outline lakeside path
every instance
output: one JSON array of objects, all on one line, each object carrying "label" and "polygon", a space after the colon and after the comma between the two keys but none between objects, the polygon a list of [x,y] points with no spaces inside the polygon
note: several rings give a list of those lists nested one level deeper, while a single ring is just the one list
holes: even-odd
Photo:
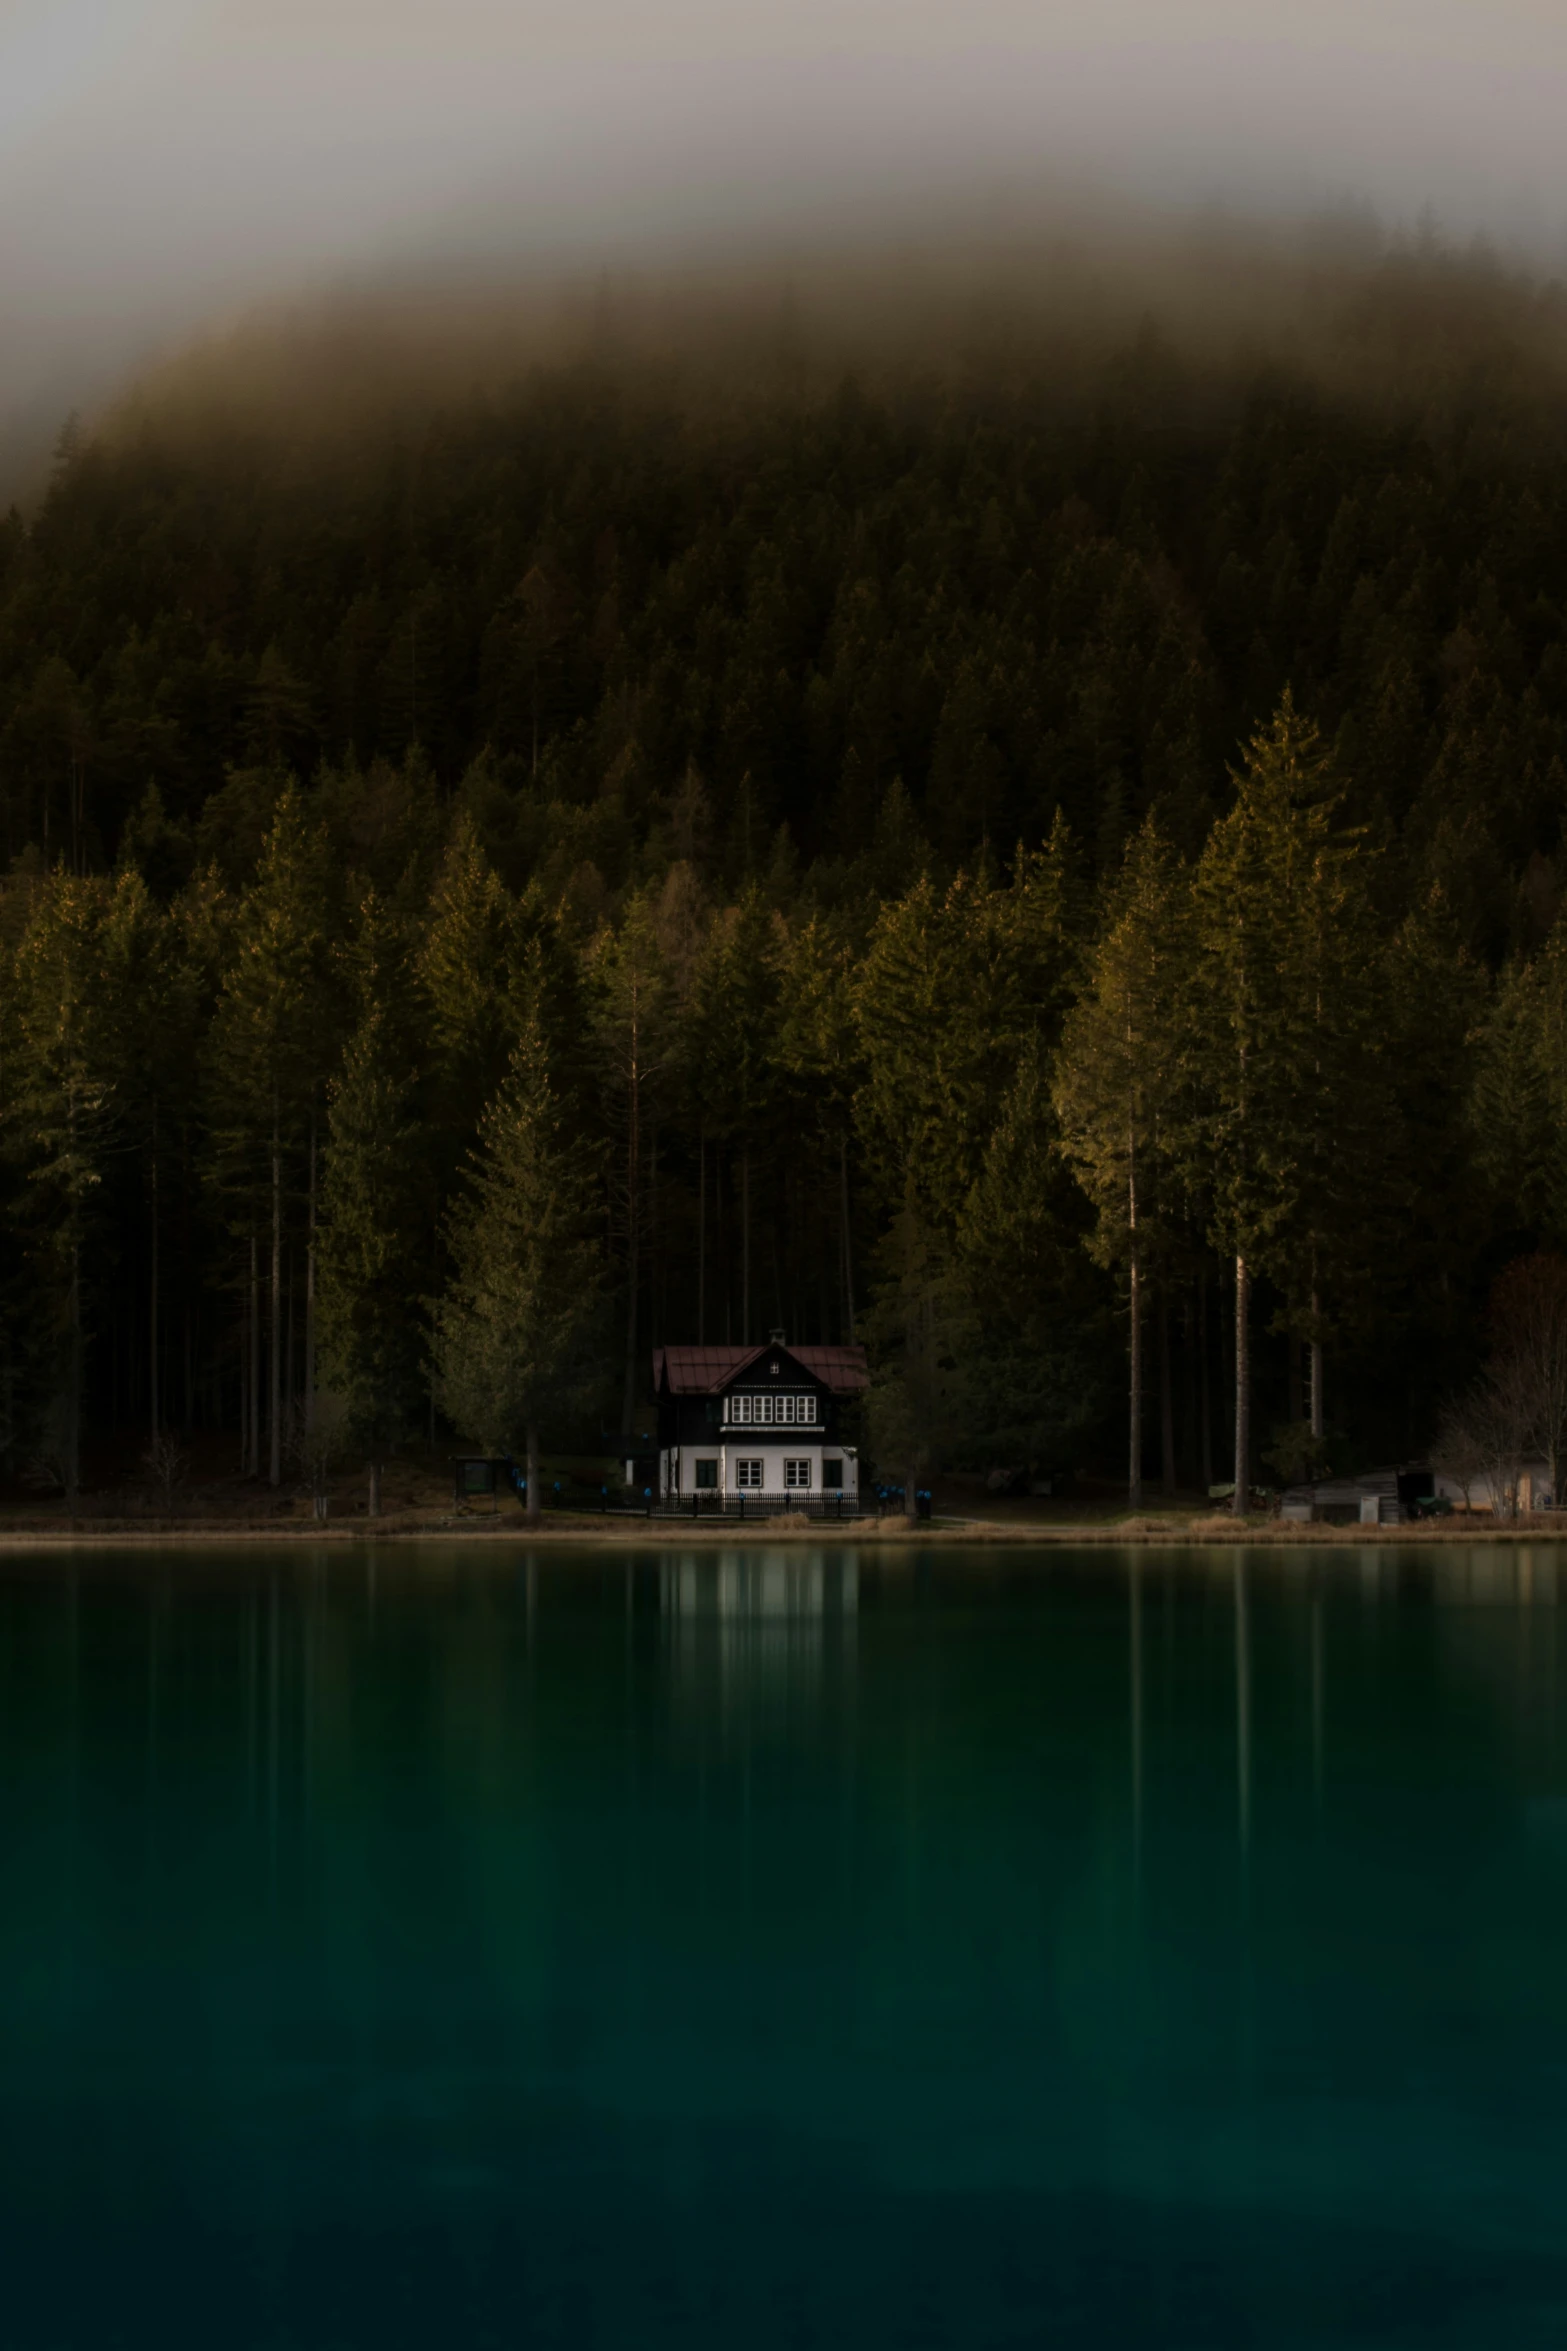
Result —
[{"label": "lakeside path", "polygon": [[906,1547],[920,1545],[1017,1549],[1147,1546],[1209,1548],[1226,1543],[1282,1547],[1441,1546],[1454,1543],[1567,1542],[1567,1526],[1554,1515],[1493,1524],[1485,1513],[1402,1526],[1302,1525],[1257,1518],[1239,1522],[1226,1515],[1047,1522],[944,1518],[922,1525],[896,1519],[793,1522],[769,1519],[737,1524],[629,1517],[553,1516],[532,1529],[519,1517],[427,1516],[408,1512],[333,1521],[92,1519],[0,1522],[0,1553],[91,1548],[414,1544],[429,1541],[538,1546],[563,1550],[616,1546],[692,1548],[790,1544]]}]

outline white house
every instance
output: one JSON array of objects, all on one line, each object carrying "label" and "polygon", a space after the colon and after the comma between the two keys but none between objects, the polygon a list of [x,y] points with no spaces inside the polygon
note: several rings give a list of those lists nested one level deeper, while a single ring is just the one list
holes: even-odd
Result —
[{"label": "white house", "polygon": [[710,1496],[716,1505],[740,1499],[775,1508],[859,1498],[858,1447],[845,1437],[843,1406],[869,1385],[864,1350],[856,1346],[788,1346],[777,1332],[762,1346],[671,1346],[654,1350],[653,1369],[658,1411],[657,1495],[662,1501]]}]

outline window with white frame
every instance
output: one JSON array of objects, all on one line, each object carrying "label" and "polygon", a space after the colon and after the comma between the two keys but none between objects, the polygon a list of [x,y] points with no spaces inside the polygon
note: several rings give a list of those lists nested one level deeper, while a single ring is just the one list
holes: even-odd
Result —
[{"label": "window with white frame", "polygon": [[785,1461],[785,1487],[789,1490],[808,1489],[811,1485],[811,1462],[809,1458],[790,1458]]},{"label": "window with white frame", "polygon": [[725,1419],[729,1425],[814,1425],[818,1419],[816,1394],[765,1394],[733,1394],[725,1399]]},{"label": "window with white frame", "polygon": [[738,1492],[761,1491],[763,1483],[763,1461],[758,1459],[738,1459],[735,1464],[735,1481]]}]

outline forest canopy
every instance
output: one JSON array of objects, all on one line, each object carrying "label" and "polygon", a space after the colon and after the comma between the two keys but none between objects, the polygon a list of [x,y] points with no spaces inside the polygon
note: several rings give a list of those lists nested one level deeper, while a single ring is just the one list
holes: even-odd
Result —
[{"label": "forest canopy", "polygon": [[[634,1431],[655,1340],[864,1337],[876,1367],[868,1442],[912,1465],[1112,1467],[1124,1459],[1127,1299],[1139,1295],[1147,1466],[1191,1484],[1229,1475],[1234,1265],[1249,1269],[1260,1453],[1411,1454],[1475,1361],[1482,1301],[1499,1266],[1567,1229],[1559,907],[1567,785],[1567,420],[1559,298],[1485,262],[1420,251],[1312,279],[1298,318],[1260,349],[1151,316],[1072,338],[1058,321],[896,337],[849,365],[793,311],[657,352],[600,329],[478,390],[406,393],[312,431],[306,410],[161,386],[91,432],[68,430],[38,510],[0,525],[0,800],[7,1044],[0,1072],[4,1438],[13,1468],[47,1458],[73,1488],[93,1437],[160,1423],[229,1432],[253,1472],[280,1478],[291,1413],[329,1387],[366,1457],[456,1423],[465,1325],[492,1260],[518,1266],[534,1353],[506,1359],[518,1394],[570,1395],[559,1436],[617,1444]],[[549,1261],[570,1269],[580,1329],[548,1293]]]}]

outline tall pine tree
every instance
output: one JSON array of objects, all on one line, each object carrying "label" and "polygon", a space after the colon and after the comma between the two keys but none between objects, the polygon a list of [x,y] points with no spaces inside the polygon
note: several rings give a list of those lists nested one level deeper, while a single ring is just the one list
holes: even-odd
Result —
[{"label": "tall pine tree", "polygon": [[528,1516],[539,1516],[539,1429],[586,1380],[585,1348],[596,1317],[602,1282],[602,1258],[592,1236],[600,1218],[593,1160],[566,1129],[536,1014],[529,1014],[500,1092],[484,1114],[463,1192],[450,1223],[451,1280],[433,1308],[431,1342],[439,1402],[453,1424],[493,1452],[526,1448]]}]

